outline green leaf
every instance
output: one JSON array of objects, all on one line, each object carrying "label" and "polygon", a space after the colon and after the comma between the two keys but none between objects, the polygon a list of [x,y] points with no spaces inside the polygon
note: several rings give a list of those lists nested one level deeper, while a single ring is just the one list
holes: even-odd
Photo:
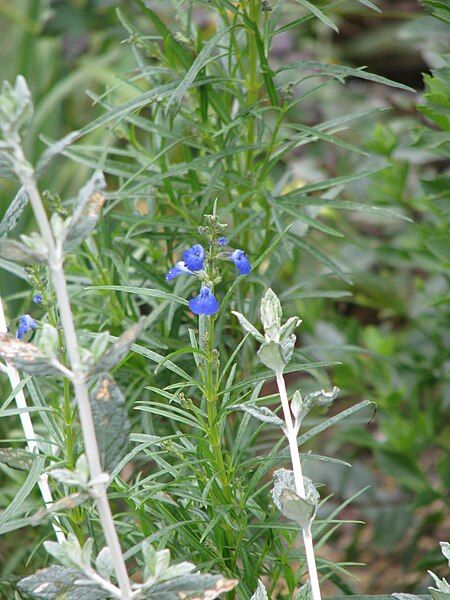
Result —
[{"label": "green leaf", "polygon": [[76,205],[73,214],[68,223],[66,229],[63,242],[63,247],[66,252],[74,251],[94,229],[106,198],[102,192],[106,186],[103,174],[98,170],[80,191]]},{"label": "green leaf", "polygon": [[185,305],[189,305],[187,300],[169,292],[166,292],[162,290],[141,288],[134,286],[128,286],[110,285],[108,286],[91,286],[86,289],[91,290],[113,290],[128,293],[139,295],[143,297],[150,297],[159,298]]},{"label": "green leaf", "polygon": [[243,411],[249,414],[259,420],[263,422],[272,424],[283,428],[285,424],[283,420],[278,417],[273,411],[266,407],[249,404],[243,404],[238,406],[235,406],[235,408]]},{"label": "green leaf", "polygon": [[30,452],[26,450],[18,448],[0,448],[0,463],[5,464],[11,468],[23,471],[29,471],[37,455]]},{"label": "green leaf", "polygon": [[395,82],[387,78],[364,71],[364,66],[357,69],[345,66],[319,62],[319,61],[306,60],[286,64],[278,69],[277,73],[287,70],[293,70],[291,69],[318,71],[322,74],[326,74],[334,76],[338,78],[353,77],[359,78],[415,93],[415,90],[403,84]]},{"label": "green leaf", "polygon": [[295,0],[300,4],[315,15],[319,19],[327,26],[331,28],[338,33],[338,28],[318,7],[311,3],[307,0]]},{"label": "green leaf", "polygon": [[91,584],[83,586],[75,583],[76,581],[86,579],[81,571],[60,566],[53,566],[39,571],[34,574],[19,581],[16,586],[21,593],[27,594],[30,598],[38,600],[101,600],[110,598],[109,594],[100,588]]},{"label": "green leaf", "polygon": [[13,515],[17,512],[30,494],[37,483],[42,472],[44,464],[44,460],[40,457],[36,457],[29,470],[28,475],[25,481],[10,504],[7,507],[0,515],[0,532],[2,526],[8,523]]},{"label": "green leaf", "polygon": [[197,76],[208,61],[210,56],[219,42],[235,26],[231,26],[217,32],[204,46],[181,82],[170,97],[168,101],[167,108],[170,108],[171,104],[179,105],[188,89],[189,89]]},{"label": "green leaf", "polygon": [[292,490],[285,488],[281,491],[280,497],[281,511],[283,515],[299,524],[304,529],[308,529],[315,515],[316,509],[315,505],[302,498]]},{"label": "green leaf", "polygon": [[91,394],[91,405],[98,445],[101,458],[102,468],[109,472],[113,469],[126,453],[128,445],[130,425],[128,419],[123,395],[113,378],[105,373],[100,376],[97,384]]}]

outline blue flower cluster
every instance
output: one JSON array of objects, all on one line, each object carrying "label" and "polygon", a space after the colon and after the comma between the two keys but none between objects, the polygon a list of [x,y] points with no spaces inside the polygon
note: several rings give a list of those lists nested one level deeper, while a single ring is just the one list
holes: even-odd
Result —
[{"label": "blue flower cluster", "polygon": [[[203,270],[205,258],[205,250],[200,244],[196,244],[185,251],[182,256],[182,260],[177,262],[169,271],[166,276],[166,280],[170,281],[183,274],[199,276],[203,281],[207,279],[207,275]],[[212,291],[211,286],[203,283],[199,295],[189,301],[190,310],[195,314],[211,316],[218,311],[219,304]],[[241,275],[248,275],[251,271],[251,265],[246,254],[243,250],[237,249],[233,251],[223,252],[219,253],[218,258],[223,258],[234,263],[234,264]],[[223,247],[228,245],[228,239],[220,236],[217,240],[217,245]]]},{"label": "blue flower cluster", "polygon": [[19,317],[19,325],[16,336],[21,341],[27,333],[31,330],[35,331],[39,325],[37,323],[30,315],[26,314]]}]

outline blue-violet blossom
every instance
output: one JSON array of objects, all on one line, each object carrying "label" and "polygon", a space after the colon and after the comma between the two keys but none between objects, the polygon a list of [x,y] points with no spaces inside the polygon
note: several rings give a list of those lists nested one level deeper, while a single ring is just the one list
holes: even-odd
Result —
[{"label": "blue-violet blossom", "polygon": [[199,295],[189,301],[189,308],[194,314],[211,316],[217,312],[220,305],[209,287],[205,286],[202,286]]},{"label": "blue-violet blossom", "polygon": [[43,298],[41,294],[40,293],[36,293],[33,297],[32,302],[38,305],[42,304],[43,300]]},{"label": "blue-violet blossom", "polygon": [[203,267],[205,253],[203,248],[200,244],[196,244],[190,248],[183,253],[182,257],[186,267],[191,271],[197,271],[202,269]]},{"label": "blue-violet blossom", "polygon": [[17,339],[22,340],[25,335],[31,330],[36,330],[38,326],[37,322],[36,322],[30,315],[26,314],[19,317],[19,326],[17,332]]},{"label": "blue-violet blossom", "polygon": [[241,275],[248,275],[251,271],[251,266],[247,256],[243,250],[238,249],[233,251],[229,257],[228,256],[229,260],[233,262]]},{"label": "blue-violet blossom", "polygon": [[188,268],[187,267],[184,261],[178,261],[169,271],[166,275],[166,280],[170,281],[182,274],[192,274],[192,271]]},{"label": "blue-violet blossom", "polygon": [[225,237],[223,236],[218,238],[217,243],[218,246],[227,246],[228,244],[228,239]]}]

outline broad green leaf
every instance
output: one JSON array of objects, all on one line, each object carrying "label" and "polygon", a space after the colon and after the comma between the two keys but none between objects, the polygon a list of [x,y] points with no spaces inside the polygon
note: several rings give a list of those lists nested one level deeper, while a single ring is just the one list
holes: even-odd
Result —
[{"label": "broad green leaf", "polygon": [[128,419],[124,398],[120,389],[111,376],[105,373],[99,376],[97,383],[90,396],[93,417],[102,466],[109,473],[123,457],[126,453],[128,445],[130,425]]}]

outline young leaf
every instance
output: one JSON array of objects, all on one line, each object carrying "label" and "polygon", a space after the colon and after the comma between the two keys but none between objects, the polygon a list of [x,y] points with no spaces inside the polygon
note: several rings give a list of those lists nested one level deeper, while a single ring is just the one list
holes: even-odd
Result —
[{"label": "young leaf", "polygon": [[64,250],[68,252],[73,251],[93,230],[99,217],[100,211],[106,199],[102,192],[106,186],[103,173],[97,171],[80,191],[75,209],[67,225],[64,240]]},{"label": "young leaf", "polygon": [[287,489],[295,492],[296,489],[295,484],[295,480],[293,471],[282,468],[277,470],[273,474],[274,485],[270,493],[271,493],[272,498],[275,505],[282,512],[281,499],[281,493],[283,489]]},{"label": "young leaf", "polygon": [[83,573],[75,569],[58,566],[53,566],[39,571],[34,574],[19,581],[16,586],[19,591],[31,598],[38,600],[102,600],[111,597],[108,593],[99,587],[91,585],[91,581],[88,586],[75,583],[84,578]]},{"label": "young leaf", "polygon": [[281,491],[280,497],[281,511],[283,515],[299,524],[304,529],[309,528],[311,522],[315,516],[316,506],[296,494],[296,493],[289,489],[286,488]]},{"label": "young leaf", "polygon": [[100,376],[97,384],[91,394],[91,404],[96,434],[101,458],[102,466],[106,471],[112,471],[125,454],[128,446],[130,425],[128,419],[124,399],[121,391],[112,377],[105,373]]},{"label": "young leaf", "polygon": [[283,370],[287,363],[283,355],[281,345],[275,342],[263,343],[257,353],[260,360],[264,365],[275,372]]},{"label": "young leaf", "polygon": [[234,407],[247,413],[261,421],[272,424],[278,426],[282,428],[284,425],[284,421],[277,416],[273,411],[266,407],[259,406],[250,404],[244,404]]},{"label": "young leaf", "polygon": [[26,450],[19,448],[0,448],[0,463],[5,464],[11,468],[24,471],[29,471],[34,460],[38,456]]},{"label": "young leaf", "polygon": [[261,343],[265,343],[265,338],[242,314],[236,311],[231,311],[238,319],[241,326],[247,333],[249,333],[257,340]]},{"label": "young leaf", "polygon": [[256,590],[250,600],[268,600],[268,597],[267,592],[264,585],[263,584],[259,579],[258,581],[258,585]]},{"label": "young leaf", "polygon": [[0,334],[0,357],[11,363],[18,369],[35,376],[43,376],[59,374],[62,372],[67,374],[63,366],[53,357],[44,355],[34,344],[23,342],[7,334]]},{"label": "young leaf", "polygon": [[34,251],[21,242],[14,240],[4,238],[0,240],[0,257],[4,259],[26,264],[43,263],[47,262],[47,254],[38,251]]},{"label": "young leaf", "polygon": [[138,339],[143,329],[144,323],[144,319],[143,318],[123,333],[114,343],[111,347],[92,367],[89,372],[89,376],[111,370],[114,366],[125,358],[129,352],[133,343]]},{"label": "young leaf", "polygon": [[277,331],[281,327],[282,309],[281,304],[275,293],[269,288],[265,294],[261,302],[260,313],[261,311],[261,321],[266,332],[266,333],[271,334]]}]

